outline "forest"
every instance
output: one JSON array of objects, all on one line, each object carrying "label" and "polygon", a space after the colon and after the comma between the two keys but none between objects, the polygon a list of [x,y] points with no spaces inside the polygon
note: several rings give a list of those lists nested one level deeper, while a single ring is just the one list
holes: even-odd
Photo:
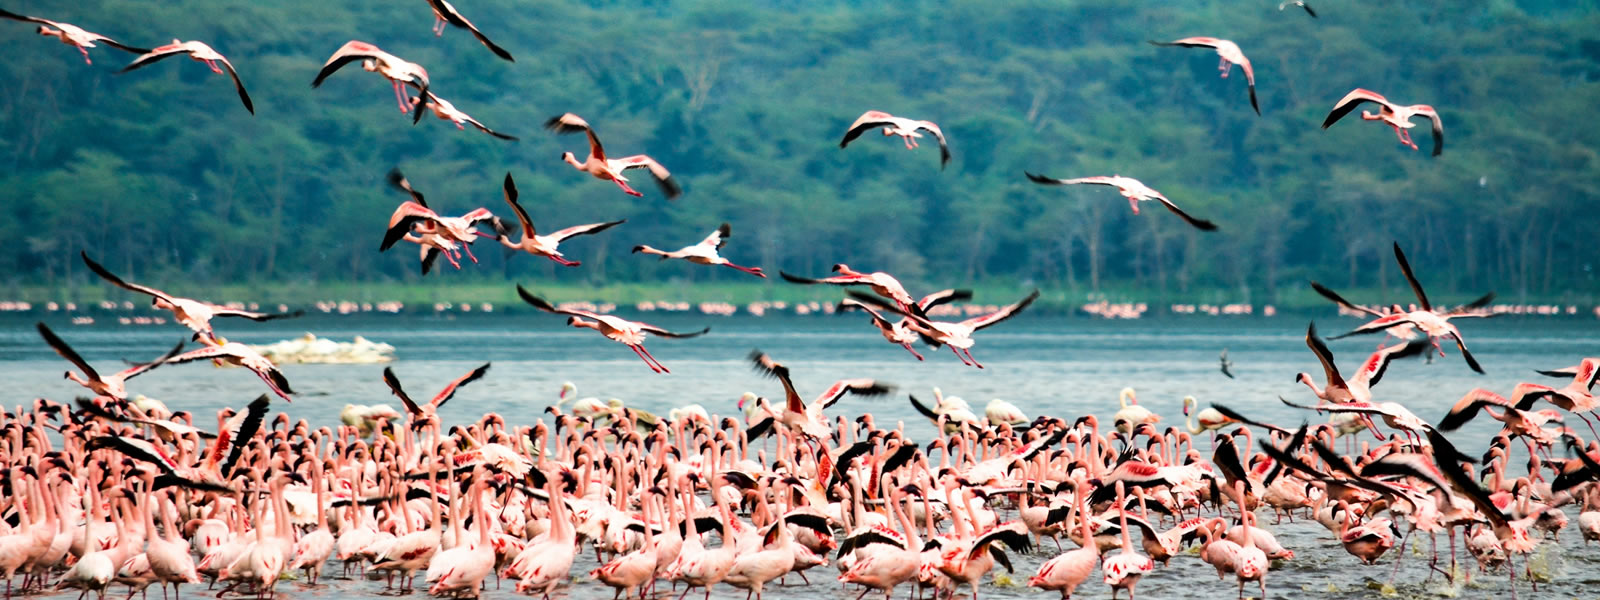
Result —
[{"label": "forest", "polygon": [[[455,6],[517,60],[501,61],[460,28],[434,37],[427,2],[6,0],[5,10],[69,22],[134,46],[153,47],[174,39],[204,41],[229,57],[254,99],[255,116],[245,112],[227,78],[183,57],[117,75],[134,56],[103,45],[84,57],[22,22],[0,21],[9,56],[0,65],[0,239],[0,292],[94,285],[77,256],[84,249],[121,274],[166,286],[429,286],[539,284],[585,288],[619,284],[787,286],[783,280],[629,254],[635,244],[672,248],[694,244],[726,220],[734,233],[722,254],[735,262],[815,276],[837,263],[892,273],[917,287],[1045,288],[1060,297],[1267,303],[1305,294],[1309,278],[1340,288],[1404,290],[1390,248],[1398,240],[1435,295],[1460,300],[1495,289],[1503,300],[1598,301],[1600,129],[1589,121],[1600,102],[1600,3],[1592,0],[1313,1],[1320,19],[1272,0],[1133,2],[1122,0],[770,0],[456,1]],[[509,171],[540,231],[626,218],[625,225],[562,245],[578,269],[478,244],[479,264],[420,275],[415,245],[377,252],[387,218],[405,196],[384,183],[397,166],[439,211],[457,215],[482,205],[510,220],[499,183]],[[355,38],[427,67],[434,91],[493,129],[521,138],[511,143],[425,115],[419,125],[398,110],[387,80],[348,66],[315,89],[309,84],[330,53]],[[648,153],[672,170],[686,194],[670,203],[644,176],[636,199],[559,161],[561,152],[586,153],[583,136],[556,136],[542,124],[564,111],[584,116],[615,155]],[[1320,128],[1333,103],[1357,86],[1439,110],[1446,150],[1432,158],[1426,119],[1417,119],[1418,152],[1399,145],[1391,128],[1353,118]],[[909,152],[898,139],[868,134],[841,151],[837,142],[854,119],[868,108],[941,124],[955,158],[944,170],[933,143]],[[1135,216],[1115,190],[1099,186],[1045,187],[1026,180],[1024,171],[1059,177],[1120,174],[1140,179],[1220,230],[1202,233],[1150,202]],[[1215,51],[1148,45],[1192,35],[1233,39],[1252,61],[1262,115],[1251,110],[1241,72],[1220,78]]]}]

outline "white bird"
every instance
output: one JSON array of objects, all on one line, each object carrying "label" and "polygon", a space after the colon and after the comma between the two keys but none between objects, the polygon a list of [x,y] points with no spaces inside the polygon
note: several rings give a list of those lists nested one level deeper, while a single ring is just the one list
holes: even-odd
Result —
[{"label": "white bird", "polygon": [[1144,424],[1154,424],[1160,422],[1160,416],[1142,406],[1138,405],[1135,391],[1130,387],[1125,387],[1119,393],[1120,410],[1113,416],[1116,429],[1124,433],[1130,433],[1136,426]]},{"label": "white bird", "polygon": [[898,135],[902,137],[908,150],[919,146],[915,139],[922,137],[921,131],[926,131],[934,136],[940,145],[941,157],[941,169],[945,168],[951,157],[946,139],[938,125],[933,122],[896,117],[882,111],[870,110],[864,113],[850,126],[839,145],[841,149],[867,131],[881,127],[884,136]]},{"label": "white bird", "polygon": [[1169,210],[1183,219],[1192,226],[1204,231],[1213,231],[1218,228],[1214,223],[1190,216],[1164,195],[1135,179],[1118,175],[1109,176],[1096,176],[1068,179],[1058,179],[1026,172],[1026,176],[1036,183],[1047,185],[1064,185],[1087,184],[1106,185],[1118,188],[1120,194],[1129,200],[1132,211],[1135,215],[1139,214],[1138,202],[1142,201],[1157,200]]},{"label": "white bird", "polygon": [[985,415],[991,425],[1005,424],[1015,426],[1026,424],[1029,420],[1019,407],[1003,399],[995,398],[988,403],[985,410]]},{"label": "white bird", "polygon": [[731,227],[729,223],[722,223],[718,228],[697,244],[685,247],[669,253],[646,245],[636,245],[631,252],[658,255],[661,260],[672,259],[682,259],[696,264],[725,266],[763,278],[767,278],[760,267],[748,267],[737,265],[720,256],[718,252],[726,243],[731,234]]}]

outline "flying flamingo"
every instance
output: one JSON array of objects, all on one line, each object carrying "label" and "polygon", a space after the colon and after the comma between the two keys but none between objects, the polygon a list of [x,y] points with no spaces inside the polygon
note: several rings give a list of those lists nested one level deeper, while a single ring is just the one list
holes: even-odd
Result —
[{"label": "flying flamingo", "polygon": [[546,312],[569,315],[568,324],[574,327],[594,329],[610,339],[629,346],[656,373],[671,373],[668,369],[653,357],[643,346],[646,333],[664,337],[679,338],[692,338],[709,332],[709,326],[697,332],[685,333],[676,333],[645,323],[630,321],[613,316],[600,314],[584,310],[558,308],[541,298],[534,296],[518,284],[517,289],[520,297],[529,304]]},{"label": "flying flamingo", "polygon": [[271,391],[287,401],[293,402],[289,395],[295,393],[290,387],[289,382],[273,362],[245,344],[230,341],[217,336],[210,345],[175,356],[167,361],[176,364],[208,359],[217,364],[228,364],[244,367],[258,375],[268,386]]},{"label": "flying flamingo", "polygon": [[1305,10],[1305,12],[1314,18],[1318,17],[1317,13],[1303,0],[1289,0],[1280,3],[1279,10],[1281,11],[1285,10],[1289,5],[1297,6]]},{"label": "flying flamingo", "polygon": [[695,264],[708,265],[722,265],[763,278],[767,277],[759,267],[748,267],[737,265],[720,256],[718,252],[726,243],[731,234],[731,226],[727,223],[723,223],[718,228],[697,244],[669,252],[661,250],[645,245],[636,245],[631,252],[659,255],[661,260],[672,259],[683,259]]},{"label": "flying flamingo", "polygon": [[1309,373],[1297,373],[1296,381],[1309,387],[1320,400],[1327,403],[1368,402],[1372,400],[1371,387],[1380,381],[1391,361],[1401,358],[1420,355],[1428,345],[1423,339],[1381,348],[1369,356],[1356,373],[1348,380],[1343,377],[1334,361],[1334,356],[1323,340],[1318,335],[1313,321],[1309,326],[1305,338],[1307,346],[1314,352],[1324,369],[1326,386],[1320,389]]},{"label": "flying flamingo", "polygon": [[436,36],[441,36],[447,24],[468,30],[488,49],[501,58],[510,62],[516,62],[511,54],[493,42],[487,37],[446,0],[427,0],[435,16],[435,24],[432,29]]},{"label": "flying flamingo", "polygon": [[22,15],[0,9],[0,18],[7,18],[19,21],[40,24],[36,31],[40,35],[57,38],[63,43],[79,50],[87,64],[93,64],[87,50],[96,47],[96,42],[102,42],[109,46],[138,55],[149,54],[150,50],[125,45],[105,36],[85,30],[74,25],[41,18]]},{"label": "flying flamingo", "polygon": [[1256,93],[1252,67],[1250,61],[1233,41],[1209,37],[1190,37],[1168,42],[1149,41],[1150,44],[1158,46],[1198,47],[1213,48],[1221,58],[1219,67],[1222,78],[1227,78],[1231,71],[1231,64],[1238,64],[1245,75],[1251,103],[1256,113],[1260,114]]},{"label": "flying flamingo", "polygon": [[860,310],[868,313],[874,325],[878,329],[885,339],[894,344],[901,345],[919,361],[925,358],[913,348],[912,344],[920,339],[919,335],[908,327],[905,319],[892,322],[887,319],[871,305],[852,298],[846,298],[837,306],[837,311]]},{"label": "flying flamingo", "polygon": [[84,386],[99,396],[107,397],[121,401],[127,398],[125,383],[130,379],[156,368],[178,355],[184,345],[181,341],[169,352],[156,360],[147,363],[137,364],[116,373],[102,376],[68,345],[44,324],[41,322],[36,324],[36,328],[45,341],[61,356],[73,364],[84,373],[81,377],[77,372],[67,371],[64,377]]},{"label": "flying flamingo", "polygon": [[[439,249],[453,265],[459,269],[459,259],[463,250],[469,259],[476,263],[476,259],[469,247],[481,234],[476,228],[479,224],[492,223],[494,216],[487,208],[479,207],[459,217],[445,217],[435,212],[429,207],[423,194],[415,190],[404,175],[397,169],[392,169],[386,177],[391,186],[407,193],[412,197],[412,201],[402,203],[392,214],[383,240],[380,244],[380,252],[386,250],[402,239],[421,244],[426,248]],[[431,253],[425,255],[425,261],[431,257]],[[497,238],[499,233],[489,235]],[[455,249],[458,242],[461,250]]]},{"label": "flying flamingo", "polygon": [[378,73],[391,81],[401,113],[409,112],[413,104],[402,85],[411,85],[419,90],[419,96],[427,94],[430,83],[427,71],[420,65],[406,61],[386,52],[369,43],[351,40],[335,51],[327,61],[312,82],[312,88],[319,87],[324,79],[347,64],[360,60],[364,70]]},{"label": "flying flamingo", "polygon": [[1420,309],[1402,313],[1397,312],[1371,321],[1333,339],[1338,339],[1353,335],[1376,333],[1402,323],[1410,323],[1428,335],[1434,347],[1444,356],[1438,340],[1446,337],[1454,339],[1466,362],[1473,371],[1483,375],[1484,371],[1468,350],[1459,330],[1449,322],[1449,318],[1467,316],[1484,316],[1479,314],[1459,310],[1441,313],[1430,303],[1399,245],[1396,241],[1393,247],[1396,258],[1403,273],[1418,299]]},{"label": "flying flamingo", "polygon": [[[181,54],[187,54],[194,60],[206,63],[214,73],[222,74],[224,67],[230,77],[243,104],[252,115],[254,114],[253,104],[233,65],[227,58],[203,42],[195,41],[181,42],[175,38],[171,44],[160,46],[142,54],[118,72],[123,73],[140,68],[167,58]],[[223,68],[218,67],[219,62]]]},{"label": "flying flamingo", "polygon": [[972,336],[978,331],[997,324],[1019,314],[1040,296],[1040,291],[1036,289],[1023,299],[996,311],[957,322],[936,321],[918,315],[902,312],[900,308],[884,303],[876,297],[853,291],[847,293],[860,301],[874,304],[886,310],[898,312],[908,318],[908,325],[937,350],[941,346],[949,346],[954,354],[965,364],[979,368],[985,368],[971,355],[970,348],[976,343]]},{"label": "flying flamingo", "polygon": [[919,146],[915,139],[922,137],[921,131],[926,131],[934,136],[939,143],[941,154],[941,170],[947,165],[951,157],[946,139],[938,125],[932,122],[897,117],[881,111],[870,110],[863,113],[850,127],[838,145],[842,149],[867,131],[881,127],[884,136],[898,135],[902,137],[907,149],[913,149]]},{"label": "flying flamingo", "polygon": [[458,389],[483,377],[489,368],[491,363],[487,363],[448,383],[429,403],[420,405],[408,396],[390,367],[385,367],[383,374],[384,381],[394,395],[401,400],[412,418],[412,429],[422,429],[439,424],[437,409],[450,400]]},{"label": "flying flamingo", "polygon": [[[421,93],[416,97],[407,100],[414,106],[421,104],[421,108],[432,111],[439,119],[449,121],[457,126],[458,130],[464,130],[464,124],[470,124],[493,137],[510,141],[518,141],[519,138],[492,130],[468,114],[456,108],[453,104],[430,91]],[[419,122],[425,110],[415,110],[414,123]]]},{"label": "flying flamingo", "polygon": [[845,379],[837,381],[828,387],[809,404],[805,403],[795,389],[790,377],[788,368],[760,350],[753,350],[749,356],[757,371],[779,380],[785,391],[784,409],[778,417],[778,421],[792,429],[818,439],[822,439],[832,435],[832,428],[823,414],[824,410],[850,394],[869,397],[889,394],[895,389],[892,385],[865,378]]},{"label": "flying flamingo", "polygon": [[780,271],[780,275],[788,282],[802,284],[829,284],[847,286],[864,285],[880,296],[894,301],[900,313],[908,313],[921,315],[925,312],[915,305],[915,301],[897,279],[884,271],[868,273],[854,270],[844,263],[836,263],[831,270],[839,275],[823,278],[806,278]]},{"label": "flying flamingo", "polygon": [[1214,223],[1190,216],[1162,194],[1135,179],[1118,175],[1109,176],[1097,176],[1069,179],[1060,179],[1024,172],[1030,180],[1043,185],[1064,185],[1087,184],[1106,185],[1118,188],[1120,194],[1129,200],[1134,215],[1139,214],[1138,202],[1143,201],[1156,200],[1195,228],[1205,231],[1213,231],[1218,228]]},{"label": "flying flamingo", "polygon": [[589,154],[583,162],[578,161],[572,152],[563,152],[562,159],[576,169],[587,173],[596,178],[613,182],[629,195],[638,197],[644,195],[629,186],[627,177],[622,176],[625,171],[636,168],[647,168],[669,200],[674,199],[682,194],[682,190],[669,171],[650,156],[641,154],[617,159],[608,159],[595,131],[585,120],[573,113],[566,113],[550,119],[545,124],[546,128],[563,135],[582,132],[587,135],[590,147]]},{"label": "flying flamingo", "polygon": [[1444,139],[1442,122],[1438,114],[1432,106],[1422,104],[1405,106],[1392,103],[1383,96],[1374,92],[1356,87],[1336,104],[1323,123],[1322,128],[1326,129],[1352,111],[1364,102],[1371,102],[1380,106],[1380,111],[1376,114],[1363,110],[1361,114],[1363,120],[1382,121],[1393,128],[1401,144],[1417,150],[1418,146],[1407,131],[1415,125],[1410,121],[1414,117],[1419,116],[1429,119],[1432,125],[1432,135],[1434,140],[1433,157],[1442,154]]},{"label": "flying flamingo", "polygon": [[494,227],[499,234],[501,245],[514,250],[521,250],[536,256],[543,256],[562,265],[572,267],[580,266],[581,262],[567,260],[558,249],[559,244],[568,238],[583,235],[595,234],[620,224],[625,223],[625,219],[616,221],[575,226],[560,230],[547,235],[539,235],[526,211],[518,202],[519,194],[509,171],[503,185],[505,199],[517,216],[521,226],[522,238],[513,244],[510,237],[511,229],[497,218],[493,221]]},{"label": "flying flamingo", "polygon": [[198,300],[174,296],[153,288],[123,280],[87,256],[86,252],[80,252],[81,260],[98,276],[116,286],[131,291],[152,296],[151,306],[172,312],[175,320],[198,334],[204,339],[211,339],[213,335],[211,320],[217,317],[239,317],[259,322],[303,316],[305,311],[301,310],[284,313],[264,313],[241,310]]}]

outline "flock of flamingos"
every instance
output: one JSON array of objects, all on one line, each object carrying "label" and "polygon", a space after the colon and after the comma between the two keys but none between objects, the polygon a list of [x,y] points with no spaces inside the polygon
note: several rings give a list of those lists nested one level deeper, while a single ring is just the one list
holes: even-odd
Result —
[{"label": "flock of flamingos", "polygon": [[[330,564],[387,578],[391,587],[409,591],[418,572],[432,595],[476,597],[490,576],[514,580],[517,592],[546,596],[574,585],[574,557],[592,550],[601,564],[587,576],[622,593],[646,598],[664,582],[684,595],[728,584],[756,598],[776,579],[836,564],[839,582],[890,598],[899,587],[948,597],[965,588],[976,598],[992,570],[1013,568],[1007,552],[1055,551],[1026,584],[1069,597],[1098,571],[1114,597],[1156,568],[1203,569],[1265,593],[1271,569],[1295,558],[1255,516],[1259,510],[1315,518],[1358,563],[1371,565],[1416,533],[1449,535],[1449,568],[1435,549],[1428,567],[1452,582],[1473,572],[1456,566],[1458,539],[1482,572],[1507,574],[1513,597],[1530,552],[1569,523],[1563,507],[1576,503],[1583,539],[1600,539],[1600,445],[1591,422],[1600,358],[1544,372],[1560,384],[1522,383],[1506,397],[1482,388],[1469,393],[1435,424],[1374,392],[1393,360],[1435,352],[1451,342],[1470,368],[1483,372],[1452,319],[1484,316],[1489,297],[1455,309],[1432,305],[1396,243],[1395,258],[1417,297],[1411,307],[1358,305],[1313,282],[1322,296],[1372,319],[1345,335],[1383,333],[1387,342],[1352,371],[1342,371],[1313,325],[1304,340],[1325,369],[1322,377],[1298,374],[1318,402],[1293,406],[1332,416],[1329,423],[1288,427],[1260,422],[1225,406],[1185,402],[1186,428],[1166,427],[1126,389],[1114,421],[1028,416],[1016,406],[995,400],[980,414],[956,396],[914,403],[940,434],[925,447],[863,414],[853,420],[829,410],[845,396],[882,396],[895,388],[872,379],[842,379],[813,396],[802,396],[780,359],[756,350],[749,362],[781,384],[781,402],[746,393],[735,416],[717,416],[694,404],[659,417],[614,402],[564,398],[533,423],[511,424],[493,412],[467,424],[444,424],[436,410],[490,370],[486,363],[428,396],[411,397],[388,368],[383,381],[405,407],[348,406],[339,425],[316,427],[270,410],[274,395],[288,403],[295,393],[286,374],[248,346],[229,341],[211,326],[221,316],[262,320],[294,316],[235,310],[124,280],[83,253],[84,264],[112,285],[143,295],[190,330],[201,347],[185,352],[183,341],[152,361],[113,372],[99,372],[42,322],[37,331],[73,368],[66,376],[88,391],[72,405],[41,399],[1,418],[0,559],[8,595],[74,587],[103,595],[116,584],[139,590],[209,581],[226,592],[274,596],[286,576],[302,570],[313,587]],[[975,332],[1023,311],[1038,292],[995,312],[954,323],[931,319],[928,309],[971,296],[960,289],[916,297],[888,274],[857,271],[840,263],[828,277],[782,276],[793,283],[856,286],[840,306],[865,312],[886,339],[922,359],[913,345],[948,346],[963,363],[982,368],[971,352]],[[623,221],[583,225],[541,235],[521,205],[509,173],[503,187],[522,234],[483,208],[455,218],[437,214],[401,174],[390,182],[412,196],[392,216],[381,248],[408,241],[421,246],[424,270],[440,255],[456,266],[478,236],[572,267],[557,248],[566,238],[603,231]],[[238,410],[196,416],[129,393],[129,380],[156,367],[198,361],[234,364],[256,373],[270,391]],[[504,138],[435,95],[425,69],[358,40],[336,51],[313,84],[354,61],[392,81],[401,112],[423,110]],[[254,111],[239,74],[225,57],[198,40],[141,50],[64,23],[0,11],[84,52],[100,43],[139,55],[124,71],[184,53],[230,75],[246,108]],[[670,199],[681,192],[669,171],[647,155],[608,159],[592,126],[570,112],[548,121],[556,133],[585,133],[589,156],[563,155],[573,167],[638,196],[623,173],[645,168]],[[559,307],[518,286],[525,302],[629,346],[656,373],[668,370],[643,347],[644,336],[695,337],[596,312]],[[1435,156],[1443,147],[1439,116],[1428,106],[1400,106],[1359,88],[1337,103],[1325,127],[1369,101],[1408,147],[1413,115],[1432,120]],[[937,124],[868,111],[849,127],[840,147],[873,130],[902,137],[909,149],[927,132],[949,161],[949,147]],[[1114,185],[1132,205],[1154,199],[1198,229],[1217,229],[1136,180],[1121,176],[1056,179],[1030,174],[1037,183]],[[696,245],[669,252],[641,245],[634,252],[766,274],[718,255],[732,231],[725,223]],[[1504,423],[1485,456],[1467,456],[1444,435],[1481,414]],[[1197,36],[1162,45],[1215,48],[1224,78],[1239,64],[1255,104],[1253,71],[1237,44]],[[448,24],[469,30],[498,57],[513,60],[445,1],[431,0],[440,34]],[[1513,456],[1527,456],[1527,475],[1513,478]],[[1550,449],[1565,445],[1574,458],[1554,459]]]}]

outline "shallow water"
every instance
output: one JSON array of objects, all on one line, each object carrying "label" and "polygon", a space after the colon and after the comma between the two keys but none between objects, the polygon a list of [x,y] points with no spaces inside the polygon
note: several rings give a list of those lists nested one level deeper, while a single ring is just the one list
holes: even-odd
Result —
[{"label": "shallow water", "polygon": [[[712,413],[736,414],[734,403],[744,390],[772,397],[782,394],[777,382],[756,375],[745,356],[758,347],[789,366],[802,395],[814,394],[839,377],[873,377],[901,386],[893,398],[845,399],[830,410],[831,415],[873,414],[881,427],[902,419],[914,439],[930,440],[933,426],[909,407],[907,391],[930,403],[932,385],[966,398],[979,410],[994,397],[1010,400],[1032,416],[1042,413],[1069,418],[1092,412],[1108,423],[1122,386],[1136,387],[1140,403],[1177,424],[1183,395],[1224,403],[1259,420],[1289,425],[1323,418],[1281,405],[1278,395],[1307,404],[1315,400],[1293,375],[1302,370],[1321,378],[1318,362],[1303,343],[1305,321],[1297,318],[1184,318],[1115,322],[1023,317],[980,333],[974,353],[987,369],[965,367],[946,351],[920,361],[885,341],[859,316],[733,318],[657,313],[644,319],[675,331],[712,326],[711,334],[690,340],[652,339],[646,345],[673,373],[653,375],[630,351],[593,333],[562,326],[563,320],[540,314],[454,316],[315,316],[272,323],[220,322],[222,333],[240,342],[269,343],[311,331],[343,342],[358,334],[397,346],[397,360],[390,365],[414,395],[427,394],[485,361],[494,363],[487,377],[463,390],[440,411],[446,425],[471,421],[492,410],[514,425],[531,423],[555,398],[562,382],[573,381],[580,397],[622,398],[628,405],[660,414],[682,404],[699,403]],[[1489,375],[1472,374],[1452,347],[1432,364],[1410,359],[1393,365],[1377,389],[1378,400],[1401,402],[1425,419],[1435,420],[1474,386],[1507,394],[1518,381],[1546,381],[1531,369],[1564,367],[1600,352],[1600,321],[1503,318],[1462,323],[1471,348]],[[1268,594],[1316,598],[1383,598],[1367,581],[1387,581],[1398,552],[1385,555],[1377,566],[1363,567],[1314,522],[1273,524],[1265,511],[1262,519],[1296,555],[1269,575]],[[288,365],[283,369],[299,394],[294,403],[273,405],[316,426],[334,424],[344,404],[398,403],[381,382],[382,365]],[[0,318],[0,378],[8,387],[0,402],[12,407],[42,396],[65,401],[82,390],[60,376],[69,365],[42,343],[28,318]],[[163,367],[136,380],[130,389],[200,415],[199,425],[223,406],[240,406],[266,390],[250,372],[191,364]],[[149,360],[187,335],[179,326],[73,325],[53,319],[48,323],[94,365],[119,369],[119,359]],[[1556,543],[1542,544],[1536,566],[1555,580],[1535,595],[1519,575],[1519,598],[1595,597],[1600,549],[1585,548],[1576,531],[1576,507],[1566,508],[1572,524]],[[1138,584],[1141,598],[1235,597],[1236,583],[1213,579],[1213,571],[1193,556],[1180,556]],[[1396,578],[1399,597],[1506,597],[1505,576],[1475,576],[1474,586],[1451,591],[1426,569],[1427,539],[1408,550]],[[837,570],[823,566],[808,572],[812,586],[791,575],[786,585],[767,589],[775,600],[819,593],[833,599],[856,595],[833,581]],[[383,581],[335,581],[312,589],[288,580],[277,588],[289,597],[362,597],[383,593]],[[982,597],[1039,596],[1022,584],[1056,549],[1049,541],[1034,555],[1014,557],[1013,585],[984,585]],[[577,600],[608,598],[609,589],[583,576],[596,565],[591,551],[572,568],[578,582],[560,593]],[[1483,417],[1449,436],[1470,453],[1480,452],[1498,423]],[[1347,373],[1375,348],[1377,336],[1329,343]],[[1318,324],[1327,336],[1357,323],[1329,315]],[[1237,380],[1218,373],[1217,353],[1227,347]],[[1107,598],[1108,587],[1094,582],[1080,589],[1079,598]],[[742,598],[732,587],[718,587],[713,597]],[[486,597],[516,597],[509,584]],[[1577,419],[1569,425],[1588,433]]]}]

